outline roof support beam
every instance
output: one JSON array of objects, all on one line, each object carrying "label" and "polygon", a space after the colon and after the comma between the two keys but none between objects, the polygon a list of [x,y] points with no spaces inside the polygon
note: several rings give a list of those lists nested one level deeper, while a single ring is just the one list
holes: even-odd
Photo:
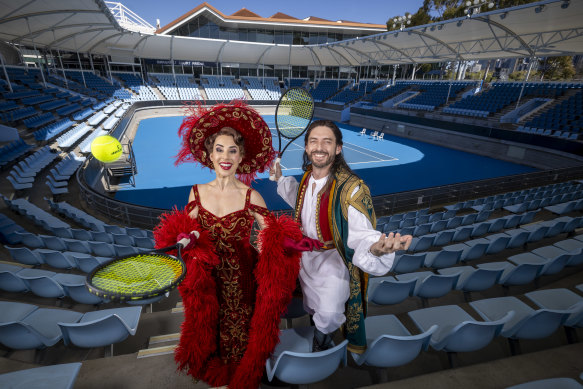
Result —
[{"label": "roof support beam", "polygon": [[92,14],[103,15],[103,11],[78,9],[76,10],[55,10],[32,13],[20,15],[13,17],[4,18],[0,19],[0,24],[8,23],[14,21],[26,18],[32,18],[53,15],[58,14],[56,15],[71,14]]},{"label": "roof support beam", "polygon": [[[501,29],[511,36],[519,42],[520,42],[523,47],[529,52],[530,56],[534,56],[535,54],[534,50],[517,34],[513,31],[507,27],[497,22],[492,20],[489,17],[487,18],[479,16],[471,19],[479,21],[486,23],[491,27],[492,25],[497,27]],[[495,32],[491,29],[493,36],[496,36]]]}]

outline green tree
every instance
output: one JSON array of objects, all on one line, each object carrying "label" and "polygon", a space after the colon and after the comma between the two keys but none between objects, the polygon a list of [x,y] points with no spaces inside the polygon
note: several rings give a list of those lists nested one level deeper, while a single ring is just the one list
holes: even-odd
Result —
[{"label": "green tree", "polygon": [[559,80],[572,79],[575,74],[575,70],[573,65],[573,61],[571,56],[561,56],[559,57],[550,57],[543,59],[539,60],[539,74],[541,80]]}]

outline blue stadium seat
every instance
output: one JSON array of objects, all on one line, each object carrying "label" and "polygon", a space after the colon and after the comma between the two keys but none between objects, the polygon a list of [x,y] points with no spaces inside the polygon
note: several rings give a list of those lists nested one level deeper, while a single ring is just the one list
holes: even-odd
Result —
[{"label": "blue stadium seat", "polygon": [[30,290],[37,296],[48,298],[61,298],[65,297],[65,292],[61,285],[53,278],[57,273],[45,270],[37,269],[23,269],[17,273],[18,277],[22,279]]},{"label": "blue stadium seat", "polygon": [[438,325],[438,330],[431,335],[430,345],[436,350],[443,350],[449,353],[478,351],[488,345],[500,332],[503,326],[513,318],[514,314],[510,312],[497,320],[477,321],[459,306],[455,305],[447,305],[421,309],[409,312],[408,314],[418,328],[422,331],[426,331],[434,325]]},{"label": "blue stadium seat", "polygon": [[427,253],[417,253],[411,254],[401,251],[395,252],[395,257],[390,272],[395,273],[409,273],[417,270],[423,266]]},{"label": "blue stadium seat", "polygon": [[35,389],[51,388],[52,389],[72,389],[82,364],[80,361],[72,363],[44,366],[5,373],[0,375],[0,387],[16,389],[20,388]]},{"label": "blue stadium seat", "polygon": [[73,344],[78,347],[87,348],[108,346],[122,341],[131,335],[135,335],[138,325],[142,308],[141,306],[116,308],[87,312],[77,322],[70,322],[58,323],[63,335],[63,340],[66,345]]},{"label": "blue stadium seat", "polygon": [[44,263],[40,255],[26,247],[18,247],[4,246],[9,252],[12,258],[13,259],[18,262],[26,265],[30,265],[34,266],[39,265]]},{"label": "blue stadium seat", "polygon": [[351,353],[354,360],[358,366],[365,365],[381,368],[394,367],[405,365],[415,359],[422,350],[427,350],[431,336],[438,330],[437,325],[431,326],[428,330],[416,335],[412,335],[398,319],[393,315],[381,315],[377,316],[366,317],[365,321],[367,340],[367,348],[365,352],[361,354]]},{"label": "blue stadium seat", "polygon": [[538,275],[544,264],[533,264],[527,263],[518,265],[514,265],[508,262],[490,262],[488,263],[477,264],[478,268],[490,270],[503,270],[503,271],[498,283],[504,286],[524,285],[534,281]]},{"label": "blue stadium seat", "polygon": [[[508,258],[509,261],[516,265],[522,265],[526,264],[537,265],[541,265],[537,276],[555,274],[559,272],[563,269],[570,258],[570,255],[558,248],[552,246],[546,250],[539,250],[540,255],[537,255],[534,251],[515,255]],[[551,251],[556,255],[556,250],[561,250],[563,254],[558,255],[551,258],[541,256],[547,254],[551,255]]]},{"label": "blue stadium seat", "polygon": [[370,277],[368,282],[367,299],[368,303],[373,303],[379,305],[385,305],[398,304],[410,296],[412,296],[416,283],[416,279],[406,280],[398,280],[391,276],[386,276],[382,277]]},{"label": "blue stadium seat", "polygon": [[7,292],[24,292],[28,291],[28,287],[24,281],[16,274],[24,268],[21,266],[8,264],[4,263],[0,263],[0,290],[3,290]]},{"label": "blue stadium seat", "polygon": [[76,268],[76,264],[71,258],[66,255],[61,251],[50,249],[36,249],[35,252],[39,254],[42,259],[44,263],[52,267],[62,269],[69,269]]},{"label": "blue stadium seat", "polygon": [[583,263],[583,242],[579,240],[575,239],[567,239],[555,243],[554,246],[564,250],[570,254],[571,258],[567,264],[567,266],[577,266]]},{"label": "blue stadium seat", "polygon": [[395,278],[400,281],[405,281],[416,280],[416,285],[414,291],[414,295],[420,297],[425,305],[428,298],[437,298],[445,295],[455,288],[459,277],[459,273],[454,275],[440,275],[427,271],[421,271],[423,272],[418,272],[396,275]]},{"label": "blue stadium seat", "polygon": [[0,343],[11,349],[40,349],[52,346],[62,339],[62,334],[59,325],[63,323],[72,322],[76,322],[82,317],[82,313],[67,310],[57,309],[40,308],[33,311],[22,319],[9,322],[0,323]]},{"label": "blue stadium seat", "polygon": [[425,263],[425,267],[437,269],[440,269],[453,266],[459,262],[461,257],[462,251],[461,249],[449,246],[449,248],[444,247],[442,250],[438,251],[428,252],[426,256]]},{"label": "blue stadium seat", "polygon": [[314,327],[304,327],[285,330],[280,331],[280,341],[272,355],[266,362],[267,376],[270,382],[275,378],[283,382],[290,384],[308,384],[317,382],[326,378],[332,374],[338,369],[339,365],[346,365],[346,348],[348,341],[346,340],[328,350],[317,352],[311,352]]},{"label": "blue stadium seat", "polygon": [[21,320],[27,316],[34,311],[38,309],[38,306],[31,304],[17,302],[7,301],[0,301],[0,311],[3,313],[0,317],[0,323],[7,323]]},{"label": "blue stadium seat", "polygon": [[[535,303],[539,307],[545,309],[559,311],[567,311],[570,313],[564,324],[566,327],[577,328],[583,328],[583,297],[565,288],[560,288],[558,289],[554,289],[538,290],[526,293],[525,296]],[[565,328],[570,343],[574,342],[577,338],[577,334],[573,331],[568,331],[570,328]]]},{"label": "blue stadium seat", "polygon": [[[543,309],[535,310],[515,297],[511,296],[487,299],[471,302],[469,303],[484,320],[498,320],[510,312],[514,312],[514,317],[505,324],[500,334],[507,338],[515,340],[524,339],[539,339],[547,337],[556,331],[567,319],[571,312],[562,310],[557,310]],[[516,343],[510,342],[513,355],[520,352]]]},{"label": "blue stadium seat", "polygon": [[502,274],[503,269],[492,270],[477,268],[470,266],[458,266],[456,267],[440,269],[438,270],[439,274],[447,275],[460,274],[458,281],[455,288],[457,290],[461,290],[465,292],[473,292],[487,290],[496,284],[499,280]]}]

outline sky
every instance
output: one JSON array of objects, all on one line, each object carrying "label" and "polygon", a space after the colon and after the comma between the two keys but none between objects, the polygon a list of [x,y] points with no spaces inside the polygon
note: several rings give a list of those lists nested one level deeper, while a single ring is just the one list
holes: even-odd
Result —
[{"label": "sky", "polygon": [[[395,16],[403,15],[407,12],[415,13],[422,4],[424,0],[336,0],[332,1],[302,0],[283,1],[279,0],[207,0],[206,2],[225,15],[230,15],[242,8],[246,8],[262,17],[267,18],[278,12],[301,19],[310,16],[314,16],[330,20],[346,20],[355,22],[379,24],[386,24],[387,20]],[[144,0],[117,0],[150,24],[155,27],[157,18],[162,27],[201,4],[202,0],[168,0],[164,1]]]}]

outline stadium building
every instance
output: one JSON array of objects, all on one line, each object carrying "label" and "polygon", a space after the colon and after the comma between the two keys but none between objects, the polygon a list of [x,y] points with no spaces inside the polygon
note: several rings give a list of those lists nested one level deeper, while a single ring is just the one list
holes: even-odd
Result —
[{"label": "stadium building", "polygon": [[[318,388],[392,387],[502,388],[538,380],[535,387],[582,387],[583,323],[583,85],[580,80],[536,81],[527,78],[546,57],[573,56],[579,61],[583,52],[583,1],[547,0],[494,11],[470,3],[467,16],[436,23],[387,31],[385,26],[310,16],[303,19],[279,13],[265,18],[243,8],[229,16],[205,2],[165,26],[153,26],[121,4],[99,0],[19,1],[4,2],[0,17],[0,319],[0,387],[208,387],[177,372],[173,356],[184,315],[180,294],[175,290],[166,295],[128,303],[111,302],[87,290],[86,274],[113,258],[152,250],[154,229],[160,215],[175,206],[184,207],[192,183],[210,182],[213,173],[192,164],[173,166],[178,143],[177,131],[188,104],[209,104],[243,98],[269,122],[276,143],[275,112],[282,93],[295,86],[308,90],[315,101],[315,117],[334,120],[343,131],[345,159],[371,189],[379,232],[411,234],[414,240],[408,253],[398,253],[391,271],[383,277],[370,277],[366,288],[368,351],[361,355],[349,353],[339,337],[333,352],[309,353],[310,319],[296,298],[280,322],[284,340],[267,363],[263,388],[308,384]],[[92,140],[107,133],[121,141],[121,157],[113,163],[101,163],[91,153]],[[274,212],[289,213],[265,173],[252,184]],[[303,147],[301,139],[283,155],[284,174],[299,176]],[[499,74],[493,82],[463,76],[479,63]],[[524,80],[509,81],[502,76],[506,68],[526,71]],[[423,63],[436,64],[435,78],[418,70]]]},{"label": "stadium building", "polygon": [[[225,15],[209,4],[204,3],[157,30],[158,34],[212,39],[289,45],[315,45],[331,43],[386,32],[386,25],[367,24],[342,20],[332,21],[313,16],[300,19],[279,12],[267,18],[262,17],[249,10],[243,8],[231,15]],[[322,78],[336,78],[338,73],[338,67],[297,66],[273,65],[262,63],[260,74],[270,77],[278,77],[315,78],[316,74]],[[254,76],[259,74],[259,64],[232,63],[234,64],[223,64],[223,74],[230,74],[238,76]],[[201,66],[201,72],[210,73],[215,72],[220,64],[206,63]],[[346,77],[349,70],[341,69]],[[209,67],[205,72],[204,66]],[[162,70],[154,67],[156,71]]]}]

